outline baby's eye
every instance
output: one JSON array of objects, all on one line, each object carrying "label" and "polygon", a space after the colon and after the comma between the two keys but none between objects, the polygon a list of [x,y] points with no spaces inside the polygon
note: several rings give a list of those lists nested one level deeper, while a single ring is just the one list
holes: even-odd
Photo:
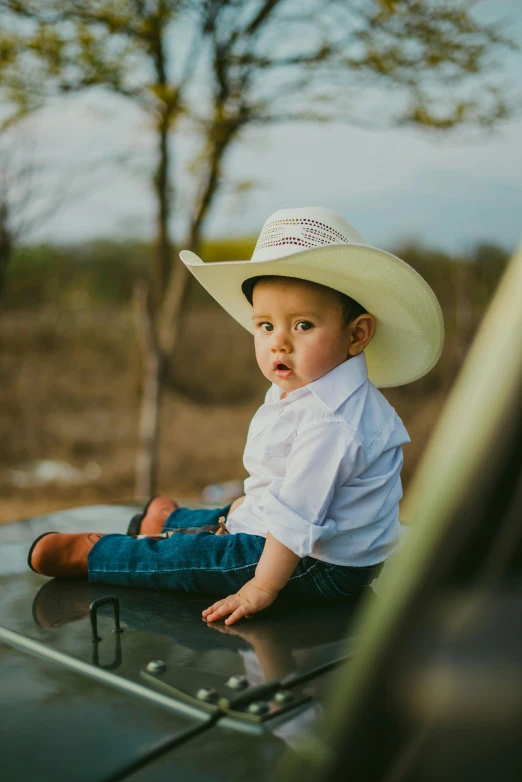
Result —
[{"label": "baby's eye", "polygon": [[[302,331],[306,331],[310,330],[313,326],[314,325],[310,322],[306,321],[301,321],[297,323],[296,328],[297,330]],[[298,327],[302,326],[302,328]]]},{"label": "baby's eye", "polygon": [[262,322],[258,324],[258,327],[262,332],[267,333],[273,330],[273,325],[268,322]]}]

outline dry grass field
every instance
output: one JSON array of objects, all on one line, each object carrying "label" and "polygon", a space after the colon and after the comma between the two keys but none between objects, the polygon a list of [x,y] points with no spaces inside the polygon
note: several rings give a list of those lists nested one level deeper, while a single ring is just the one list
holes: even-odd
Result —
[{"label": "dry grass field", "polygon": [[[140,355],[129,300],[98,301],[68,292],[67,296],[45,296],[43,301],[20,301],[0,310],[0,522],[8,522],[53,510],[87,504],[124,501],[134,498],[134,471],[140,391]],[[161,440],[159,492],[196,500],[206,484],[243,477],[242,452],[250,418],[262,401],[268,385],[255,363],[251,336],[208,298],[193,303],[183,323],[179,347],[172,361],[173,380],[164,395]],[[406,387],[384,391],[402,418],[413,441],[405,449],[404,483],[405,488],[422,454],[491,293],[464,312],[441,269],[431,282],[443,303],[447,332],[446,346],[440,363],[428,376]],[[13,471],[22,470],[40,460],[57,460],[89,473],[91,477],[78,484],[57,481],[33,486],[18,486]]]}]

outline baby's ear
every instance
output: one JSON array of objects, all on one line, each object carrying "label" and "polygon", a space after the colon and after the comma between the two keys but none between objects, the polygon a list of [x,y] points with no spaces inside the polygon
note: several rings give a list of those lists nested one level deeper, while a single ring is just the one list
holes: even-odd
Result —
[{"label": "baby's ear", "polygon": [[372,328],[371,334],[367,344],[369,344],[375,335],[375,334],[377,327],[377,323],[375,317],[368,313],[367,312],[367,317],[371,319],[373,325]]},{"label": "baby's ear", "polygon": [[367,312],[356,317],[350,324],[351,337],[349,351],[350,356],[354,356],[359,354],[367,347],[374,335],[376,326],[376,322],[374,317]]}]

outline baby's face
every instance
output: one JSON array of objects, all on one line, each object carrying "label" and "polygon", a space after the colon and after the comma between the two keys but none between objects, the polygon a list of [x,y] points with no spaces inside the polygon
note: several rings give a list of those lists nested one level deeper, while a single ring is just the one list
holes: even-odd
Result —
[{"label": "baby's face", "polygon": [[349,358],[351,331],[349,327],[343,327],[342,311],[336,294],[329,289],[299,280],[270,280],[258,281],[253,290],[253,318],[256,359],[265,377],[288,393],[319,378]]}]

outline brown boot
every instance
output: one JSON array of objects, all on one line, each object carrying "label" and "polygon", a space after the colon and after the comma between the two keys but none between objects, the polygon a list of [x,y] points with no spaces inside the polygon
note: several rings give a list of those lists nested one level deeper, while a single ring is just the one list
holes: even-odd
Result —
[{"label": "brown boot", "polygon": [[33,543],[28,555],[28,563],[32,570],[40,574],[48,576],[59,577],[86,575],[88,571],[87,560],[89,552],[103,535],[102,533],[65,533],[49,532],[37,538]]},{"label": "brown boot", "polygon": [[139,535],[156,535],[161,533],[164,525],[168,517],[175,509],[179,507],[176,501],[171,498],[163,496],[158,496],[150,499],[145,506],[142,512],[134,516],[130,522],[127,534],[132,536]]}]

